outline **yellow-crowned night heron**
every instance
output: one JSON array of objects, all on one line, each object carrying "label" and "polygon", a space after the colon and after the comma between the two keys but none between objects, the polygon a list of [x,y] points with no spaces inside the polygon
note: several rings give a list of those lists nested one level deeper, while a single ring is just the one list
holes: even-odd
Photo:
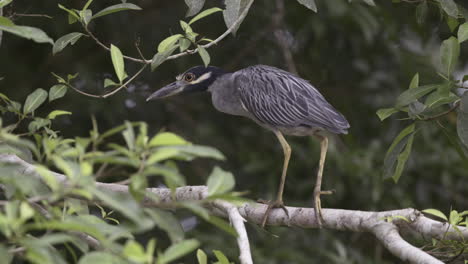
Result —
[{"label": "yellow-crowned night heron", "polygon": [[207,91],[211,92],[213,104],[217,110],[228,114],[248,117],[261,126],[274,132],[282,146],[284,153],[284,160],[282,174],[276,201],[269,202],[261,226],[265,225],[269,212],[273,208],[282,207],[287,214],[282,197],[291,150],[283,134],[299,136],[313,135],[320,140],[321,149],[318,172],[314,192],[314,206],[319,226],[322,218],[320,194],[331,194],[331,191],[322,191],[321,186],[324,164],[328,146],[328,138],[325,132],[330,132],[336,134],[346,134],[349,124],[343,115],[327,102],[321,94],[307,81],[290,73],[271,66],[256,65],[231,73],[227,73],[216,67],[195,66],[177,77],[176,81],[151,94],[146,100],[166,97],[183,93],[202,91]]}]

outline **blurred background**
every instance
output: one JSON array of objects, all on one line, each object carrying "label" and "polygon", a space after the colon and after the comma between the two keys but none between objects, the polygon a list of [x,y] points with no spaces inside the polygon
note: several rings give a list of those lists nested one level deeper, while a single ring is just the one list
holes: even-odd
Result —
[{"label": "blurred background", "polygon": [[[209,50],[212,64],[231,72],[254,64],[267,64],[293,72],[310,81],[351,123],[349,135],[337,137],[331,144],[324,172],[323,189],[336,189],[336,194],[322,198],[323,207],[363,210],[388,210],[411,207],[419,209],[436,208],[447,213],[451,207],[460,211],[468,208],[468,180],[467,167],[436,122],[427,122],[421,128],[414,142],[412,155],[398,184],[382,177],[382,167],[385,154],[393,139],[407,123],[395,116],[381,123],[375,113],[378,109],[392,106],[398,94],[407,88],[413,75],[419,71],[421,84],[440,79],[434,67],[434,58],[438,56],[440,42],[452,34],[436,7],[429,5],[429,14],[418,22],[415,4],[396,1],[376,1],[376,8],[359,1],[333,0],[317,0],[318,14],[293,1],[256,0],[236,36],[230,36]],[[165,62],[153,72],[147,70],[126,89],[107,99],[89,98],[70,90],[64,99],[56,101],[41,109],[47,114],[52,108],[71,111],[74,115],[58,117],[53,126],[65,137],[87,136],[91,127],[91,116],[95,115],[101,131],[120,125],[126,120],[148,122],[152,134],[162,130],[174,132],[197,144],[213,146],[222,151],[228,159],[222,163],[205,160],[179,164],[190,185],[203,185],[215,164],[235,174],[237,191],[248,191],[247,198],[274,199],[279,181],[283,157],[281,147],[274,135],[249,120],[220,113],[213,108],[209,94],[194,94],[145,103],[145,98],[152,92],[174,80],[175,76],[202,62],[198,54]],[[115,78],[110,55],[88,38],[83,38],[76,44],[53,56],[51,46],[27,41],[9,34],[4,34],[0,49],[0,92],[19,102],[39,86],[46,89],[56,83],[51,71],[60,75],[79,73],[74,85],[84,91],[97,94],[104,93],[103,82],[105,78]],[[259,263],[398,263],[371,235],[324,230],[304,230],[296,228],[276,227],[265,230],[248,225],[254,258]],[[133,2],[144,9],[137,12],[122,12],[100,18],[90,24],[90,28],[104,43],[116,45],[126,54],[139,58],[135,45],[137,41],[148,59],[155,53],[159,42],[168,36],[180,32],[179,20],[184,19],[187,8],[184,1],[160,1],[140,0]],[[287,137],[293,150],[284,195],[285,203],[290,206],[313,207],[312,195],[319,155],[319,143],[312,137]],[[66,13],[59,9],[55,1],[15,1],[3,14],[14,19],[15,23],[40,27],[55,39],[71,32],[81,31],[80,25],[68,25]],[[190,226],[190,232],[201,240],[205,251],[222,247],[230,257],[235,257],[238,251],[233,238],[211,226],[197,221],[186,212],[181,212],[181,219]],[[214,39],[226,29],[220,12],[194,24],[195,30],[208,38]],[[456,114],[450,114],[439,121],[449,134],[455,132]],[[100,0],[93,3],[93,10],[100,10],[119,1]],[[68,7],[81,8],[85,1],[68,0],[61,3]],[[140,65],[126,61],[126,69],[130,76]],[[207,0],[206,7],[222,6],[221,1]],[[46,14],[54,18],[22,16],[20,14]],[[467,58],[467,45],[462,45],[461,62]],[[419,237],[420,245],[431,242]],[[461,5],[468,6],[464,1],[457,1]],[[467,69],[466,65],[460,65],[459,69]]]}]

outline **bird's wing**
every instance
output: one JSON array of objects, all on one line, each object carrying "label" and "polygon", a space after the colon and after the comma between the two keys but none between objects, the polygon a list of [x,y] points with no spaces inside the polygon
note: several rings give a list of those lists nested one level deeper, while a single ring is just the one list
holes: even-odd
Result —
[{"label": "bird's wing", "polygon": [[335,133],[344,133],[349,126],[345,118],[327,102],[321,94],[308,82],[292,74],[273,67],[260,65],[250,67],[235,73],[235,83],[239,90],[241,101],[247,110],[261,122],[269,125],[285,127],[295,127],[301,125],[326,129]]}]

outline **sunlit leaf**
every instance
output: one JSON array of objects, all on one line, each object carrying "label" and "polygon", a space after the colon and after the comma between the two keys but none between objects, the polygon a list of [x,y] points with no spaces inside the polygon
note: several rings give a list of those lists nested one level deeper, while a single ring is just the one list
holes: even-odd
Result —
[{"label": "sunlit leaf", "polygon": [[199,249],[197,251],[197,256],[198,264],[205,264],[209,263],[207,261],[207,256],[204,252],[203,250]]},{"label": "sunlit leaf", "polygon": [[130,3],[120,3],[122,4],[118,4],[110,6],[102,10],[97,13],[92,17],[93,19],[96,18],[110,14],[121,11],[130,10],[142,10],[140,7],[134,4]]},{"label": "sunlit leaf", "polygon": [[233,189],[235,182],[233,175],[229,172],[223,170],[216,166],[210,175],[207,181],[208,191],[208,196],[213,195],[225,193]]},{"label": "sunlit leaf", "polygon": [[2,8],[7,5],[11,3],[13,0],[0,0],[0,8]]},{"label": "sunlit leaf", "polygon": [[215,255],[218,261],[217,263],[220,264],[230,264],[229,260],[228,259],[221,251],[217,250],[213,250],[213,252]]},{"label": "sunlit leaf", "polygon": [[133,240],[128,240],[123,249],[123,255],[127,257],[130,261],[133,261],[138,263],[142,263],[146,261],[146,256],[144,248],[137,242]]},{"label": "sunlit leaf", "polygon": [[311,10],[315,12],[317,12],[317,7],[315,1],[316,0],[297,0],[298,2],[306,7]]},{"label": "sunlit leaf", "polygon": [[62,97],[66,94],[67,90],[67,86],[63,84],[58,84],[51,87],[49,93],[49,102],[58,99]]},{"label": "sunlit leaf", "polygon": [[409,88],[410,89],[411,89],[419,87],[419,73],[416,73],[413,77],[410,83]]},{"label": "sunlit leaf", "polygon": [[23,26],[15,25],[12,21],[5,17],[0,17],[0,31],[3,31],[11,33],[20,37],[32,40],[38,43],[47,43],[54,44],[54,41],[42,30],[38,28],[26,26]]},{"label": "sunlit leaf", "polygon": [[112,62],[117,76],[121,84],[125,77],[124,61],[123,56],[119,48],[111,44],[111,48],[110,49]]},{"label": "sunlit leaf", "polygon": [[198,50],[199,54],[202,59],[205,66],[206,68],[209,65],[210,61],[210,56],[209,54],[206,50],[206,49],[201,46],[198,46]]},{"label": "sunlit leaf", "polygon": [[56,40],[56,41],[53,46],[53,54],[55,54],[61,51],[68,45],[73,45],[78,41],[80,37],[84,35],[84,34],[78,32],[74,32],[65,35]]},{"label": "sunlit leaf", "polygon": [[456,18],[458,17],[458,8],[456,3],[452,0],[437,0],[440,4],[442,9],[450,16]]},{"label": "sunlit leaf", "polygon": [[183,145],[192,144],[181,137],[173,133],[169,132],[162,132],[157,134],[150,140],[149,145],[149,146],[153,147],[158,146],[179,145]]},{"label": "sunlit leaf", "polygon": [[55,117],[62,115],[71,115],[72,113],[68,111],[58,110],[54,110],[48,114],[47,118],[50,119],[55,119]]},{"label": "sunlit leaf", "polygon": [[168,37],[162,41],[160,43],[158,46],[158,53],[162,53],[167,51],[171,49],[177,42],[179,39],[183,37],[184,36],[180,34],[176,34],[169,37]]},{"label": "sunlit leaf", "polygon": [[460,26],[458,30],[458,39],[459,43],[461,43],[467,40],[468,40],[468,22],[466,22]]},{"label": "sunlit leaf", "polygon": [[189,8],[187,12],[186,17],[194,16],[196,14],[200,12],[203,7],[205,3],[205,0],[185,0],[185,2],[188,7]]},{"label": "sunlit leaf", "polygon": [[195,239],[188,239],[190,240],[185,240],[178,243],[176,243],[172,245],[166,250],[165,250],[163,254],[159,256],[158,257],[157,263],[160,264],[168,263],[177,259],[193,251],[198,247],[200,243]]},{"label": "sunlit leaf", "polygon": [[448,221],[448,219],[440,210],[434,209],[426,209],[421,211],[424,213],[425,213],[438,217],[447,221]]},{"label": "sunlit leaf", "polygon": [[40,88],[38,88],[32,93],[27,97],[23,108],[23,113],[26,114],[30,113],[37,109],[42,103],[44,103],[47,98],[48,94],[44,89]]},{"label": "sunlit leaf", "polygon": [[200,13],[196,16],[190,20],[188,24],[190,25],[195,22],[199,20],[200,19],[217,12],[222,11],[222,9],[215,7],[213,8],[207,9]]}]

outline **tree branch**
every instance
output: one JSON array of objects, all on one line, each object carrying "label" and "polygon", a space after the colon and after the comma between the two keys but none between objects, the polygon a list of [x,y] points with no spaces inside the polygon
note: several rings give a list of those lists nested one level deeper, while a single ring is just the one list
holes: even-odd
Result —
[{"label": "tree branch", "polygon": [[[336,209],[323,209],[323,228],[356,232],[368,232],[374,234],[391,253],[402,260],[414,263],[443,263],[424,251],[408,243],[398,233],[409,230],[426,238],[442,238],[463,241],[468,240],[468,228],[459,226],[459,232],[449,224],[426,218],[420,211],[410,208],[398,210],[376,212]],[[260,224],[267,206],[259,203],[246,203],[239,207],[235,207],[225,201],[214,201],[210,209],[214,213],[229,218],[239,234],[238,243],[243,263],[247,263],[250,255],[247,234],[243,223],[243,219],[253,223]],[[173,195],[168,188],[150,188],[146,190],[160,199],[155,203],[153,199],[147,198],[143,200],[144,205],[163,208],[172,208],[176,201],[190,201],[206,199],[208,195],[208,190],[206,186],[187,186],[177,188]],[[302,228],[319,228],[313,208],[286,207],[289,213],[289,217],[281,210],[272,210],[266,224],[275,225],[296,226]],[[40,177],[36,172],[35,166],[26,162],[15,155],[7,154],[0,154],[0,162],[14,164],[20,166],[24,174]],[[129,194],[128,186],[97,182],[96,187],[110,191]],[[62,184],[66,184],[66,176],[58,173],[53,173]],[[390,216],[394,220],[390,222],[386,221]],[[224,208],[223,213],[219,213],[219,208]],[[403,217],[409,221],[403,220]]]}]

